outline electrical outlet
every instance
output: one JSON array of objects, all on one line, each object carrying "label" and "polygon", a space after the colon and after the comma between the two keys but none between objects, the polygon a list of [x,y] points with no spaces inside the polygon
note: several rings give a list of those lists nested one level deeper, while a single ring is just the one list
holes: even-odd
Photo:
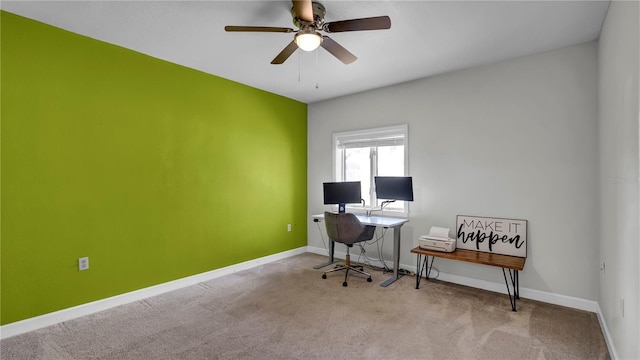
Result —
[{"label": "electrical outlet", "polygon": [[83,257],[78,259],[78,267],[79,271],[88,270],[89,268],[89,258],[87,257]]},{"label": "electrical outlet", "polygon": [[291,232],[292,228],[291,224],[287,224],[287,231],[290,232]]},{"label": "electrical outlet", "polygon": [[620,300],[620,305],[621,317],[625,318],[624,317],[624,298],[621,297]]}]

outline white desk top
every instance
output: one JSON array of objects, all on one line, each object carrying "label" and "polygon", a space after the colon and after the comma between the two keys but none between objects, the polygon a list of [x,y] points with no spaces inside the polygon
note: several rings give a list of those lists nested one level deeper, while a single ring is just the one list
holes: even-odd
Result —
[{"label": "white desk top", "polygon": [[[409,219],[405,218],[398,218],[382,216],[369,216],[358,214],[353,214],[359,219],[362,224],[367,225],[387,227],[391,227],[391,228],[399,226],[409,221]],[[324,219],[324,213],[322,214],[318,214],[311,216],[315,219],[319,219],[320,220]]]}]

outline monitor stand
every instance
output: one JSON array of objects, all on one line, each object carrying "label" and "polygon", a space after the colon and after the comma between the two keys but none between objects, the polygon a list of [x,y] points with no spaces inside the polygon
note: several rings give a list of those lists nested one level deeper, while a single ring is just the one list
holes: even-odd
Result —
[{"label": "monitor stand", "polygon": [[344,203],[339,203],[338,206],[339,213],[345,213],[346,211],[346,204]]}]

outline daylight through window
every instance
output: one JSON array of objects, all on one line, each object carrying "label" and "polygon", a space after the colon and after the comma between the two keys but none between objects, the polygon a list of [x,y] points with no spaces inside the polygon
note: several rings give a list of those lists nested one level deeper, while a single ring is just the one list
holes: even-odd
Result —
[{"label": "daylight through window", "polygon": [[[396,126],[347,132],[335,133],[333,137],[334,149],[334,181],[361,181],[362,189],[362,195],[367,207],[379,206],[381,202],[375,197],[374,176],[408,176],[407,131],[407,125]],[[385,207],[385,211],[408,213],[408,204],[403,201],[397,201]],[[353,204],[348,206],[351,210],[363,207]]]}]

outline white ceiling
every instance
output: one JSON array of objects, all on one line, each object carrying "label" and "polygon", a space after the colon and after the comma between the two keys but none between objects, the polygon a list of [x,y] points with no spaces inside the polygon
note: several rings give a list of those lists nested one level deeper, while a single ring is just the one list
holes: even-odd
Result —
[{"label": "white ceiling", "polygon": [[293,39],[293,33],[231,33],[223,31],[225,25],[294,27],[290,14],[291,0],[235,1],[3,1],[0,5],[4,10],[126,48],[304,102],[309,103],[438,74],[591,41],[598,38],[610,1],[399,1],[350,1],[320,0],[327,9],[326,22],[365,17],[388,15],[391,19],[391,30],[333,33],[328,35],[357,56],[359,60],[346,66],[321,48],[309,53],[298,50],[283,65],[273,65],[269,62]]}]

